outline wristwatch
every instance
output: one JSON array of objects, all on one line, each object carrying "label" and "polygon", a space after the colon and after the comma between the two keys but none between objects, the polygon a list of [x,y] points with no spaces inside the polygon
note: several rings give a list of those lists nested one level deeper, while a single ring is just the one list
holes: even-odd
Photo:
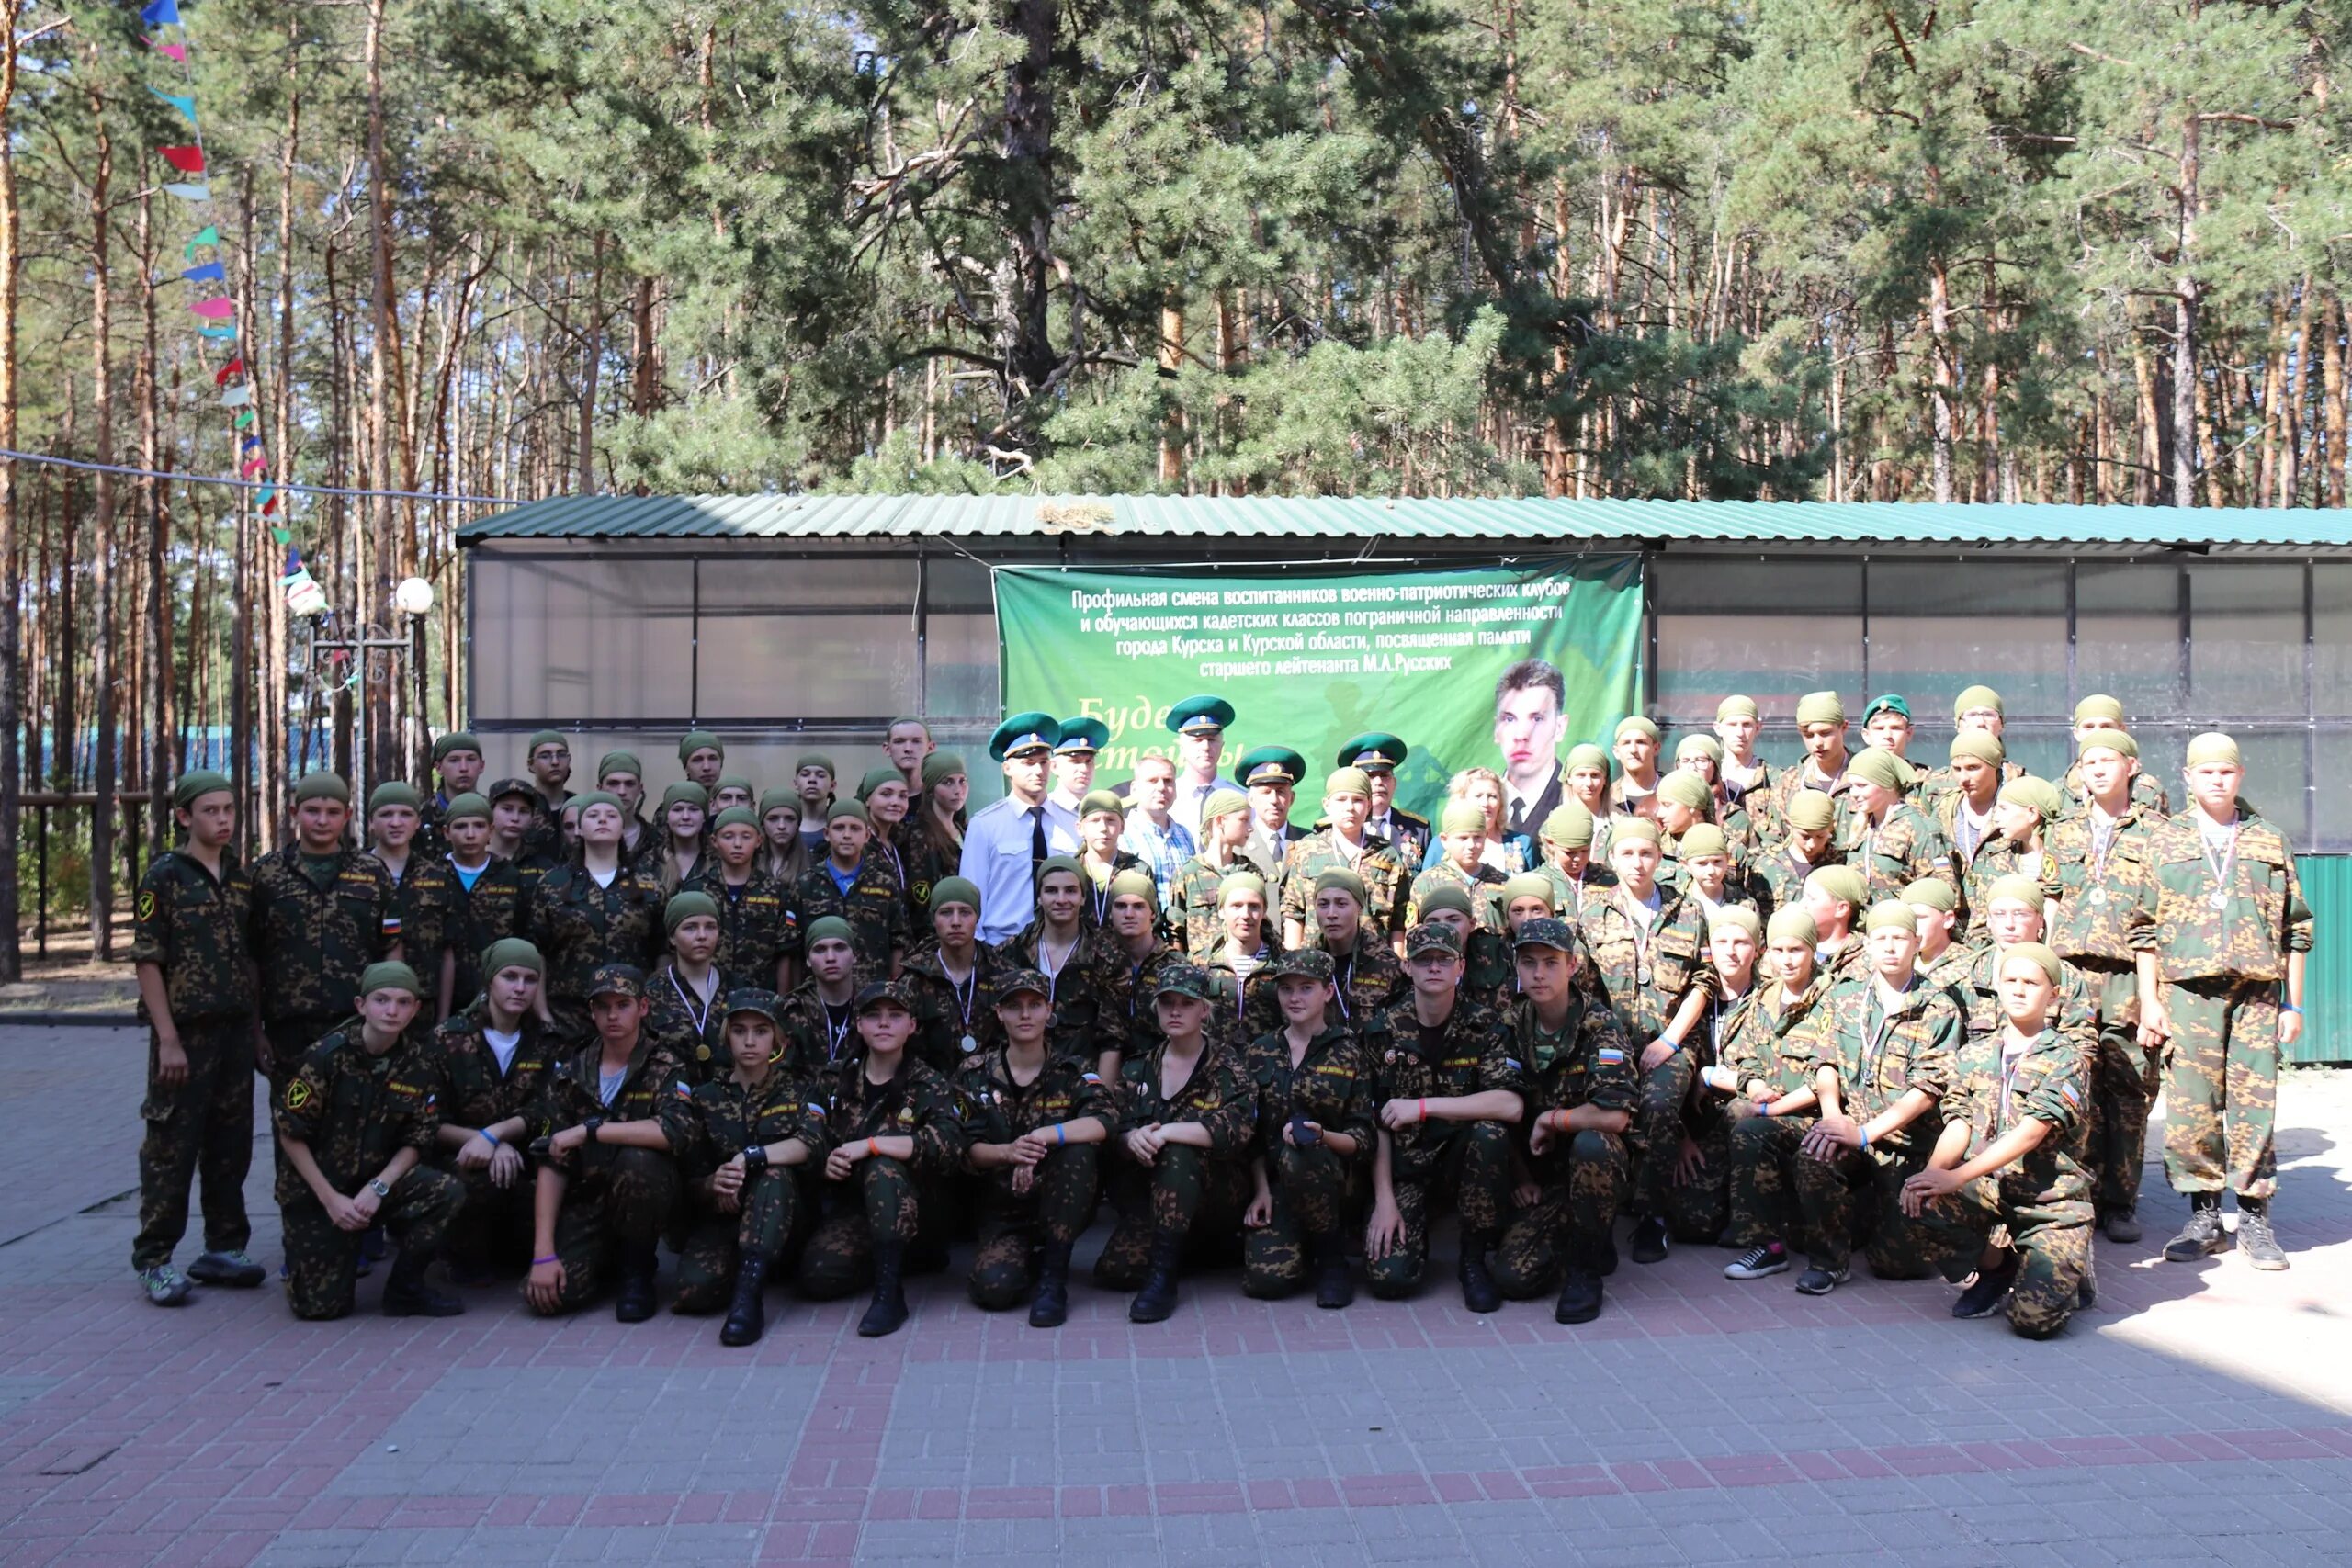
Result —
[{"label": "wristwatch", "polygon": [[390,1187],[380,1179],[377,1179],[370,1182],[370,1189],[379,1200],[389,1199],[390,1190]]},{"label": "wristwatch", "polygon": [[584,1142],[591,1144],[598,1142],[598,1131],[605,1122],[605,1118],[601,1116],[592,1116],[584,1119],[582,1124],[585,1134]]}]

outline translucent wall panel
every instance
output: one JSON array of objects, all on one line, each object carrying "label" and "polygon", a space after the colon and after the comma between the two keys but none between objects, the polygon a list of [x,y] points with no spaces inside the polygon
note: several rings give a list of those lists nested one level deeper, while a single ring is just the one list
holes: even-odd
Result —
[{"label": "translucent wall panel", "polygon": [[2076,690],[2079,695],[2101,692],[2118,697],[2135,728],[2181,712],[2179,570],[2172,566],[2082,562],[2076,566]]},{"label": "translucent wall panel", "polygon": [[1870,696],[1887,691],[1905,696],[1917,719],[1949,720],[1953,700],[1964,687],[1981,682],[1996,687],[2011,719],[2067,716],[2066,566],[2063,563],[1908,562],[1870,564],[1867,581]]},{"label": "translucent wall panel", "polygon": [[2227,722],[2242,716],[2299,717],[2306,714],[2303,568],[2298,565],[2215,563],[2188,567],[2191,609],[2189,711]]},{"label": "translucent wall panel", "polygon": [[476,555],[473,560],[472,656],[474,717],[479,720],[657,720],[692,708],[693,563],[678,560],[562,559]]}]

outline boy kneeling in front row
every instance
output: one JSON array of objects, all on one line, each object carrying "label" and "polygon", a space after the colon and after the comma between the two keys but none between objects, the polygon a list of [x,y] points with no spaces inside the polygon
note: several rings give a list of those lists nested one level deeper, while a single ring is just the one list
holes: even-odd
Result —
[{"label": "boy kneeling in front row", "polygon": [[287,1299],[298,1318],[337,1319],[352,1311],[363,1239],[373,1224],[384,1224],[401,1249],[381,1297],[387,1315],[450,1316],[463,1312],[462,1303],[424,1284],[424,1277],[465,1196],[458,1179],[419,1162],[438,1138],[437,1065],[412,1029],[423,988],[408,964],[379,962],[361,975],[358,1027],[332,1032],[303,1055],[278,1091],[274,1122],[285,1156],[277,1178],[288,1269]]}]

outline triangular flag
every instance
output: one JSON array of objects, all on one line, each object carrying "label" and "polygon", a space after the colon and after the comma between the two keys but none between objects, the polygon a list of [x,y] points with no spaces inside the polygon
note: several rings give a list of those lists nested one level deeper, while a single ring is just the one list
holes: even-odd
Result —
[{"label": "triangular flag", "polygon": [[273,526],[270,531],[275,543],[282,546],[290,544],[291,536],[288,530],[279,527]]},{"label": "triangular flag", "polygon": [[211,298],[192,302],[188,308],[198,316],[212,320],[232,319],[236,312],[235,302],[224,296]]},{"label": "triangular flag", "polygon": [[247,460],[240,467],[239,474],[241,479],[250,479],[266,468],[266,459],[257,457]]},{"label": "triangular flag", "polygon": [[186,118],[192,129],[196,124],[195,100],[192,96],[175,96],[151,86],[151,93],[170,106]]},{"label": "triangular flag", "polygon": [[182,25],[176,0],[152,0],[141,9],[141,17],[147,25],[155,27]]},{"label": "triangular flag", "polygon": [[221,240],[217,226],[208,225],[187,242],[184,247],[184,260],[191,262],[198,249],[207,247],[218,247]]},{"label": "triangular flag", "polygon": [[209,185],[182,182],[165,184],[162,188],[168,194],[192,203],[204,203],[209,201]]},{"label": "triangular flag", "polygon": [[206,325],[198,329],[199,335],[211,339],[223,339],[234,341],[238,334],[235,327],[223,325]]},{"label": "triangular flag", "polygon": [[258,491],[258,502],[265,507],[271,503],[277,492],[277,487],[273,485],[266,485]]},{"label": "triangular flag", "polygon": [[181,276],[184,280],[194,282],[225,280],[225,268],[222,263],[217,261],[184,270]]},{"label": "triangular flag", "polygon": [[252,399],[252,388],[250,383],[243,383],[227,390],[222,397],[220,406],[227,408],[242,407],[250,403]]},{"label": "triangular flag", "polygon": [[216,374],[216,386],[224,385],[230,379],[243,373],[245,367],[242,356],[231,358]]},{"label": "triangular flag", "polygon": [[187,51],[183,46],[168,43],[151,38],[145,40],[169,58],[183,64],[187,63]]},{"label": "triangular flag", "polygon": [[250,435],[243,438],[240,444],[240,451],[248,452],[259,447],[262,444],[259,437]]},{"label": "triangular flag", "polygon": [[255,421],[255,414],[250,408],[244,412],[240,412],[232,423],[234,428],[242,430],[249,427]]},{"label": "triangular flag", "polygon": [[206,166],[202,147],[192,145],[173,145],[158,148],[158,152],[171,166],[184,173],[194,175],[204,174]]}]

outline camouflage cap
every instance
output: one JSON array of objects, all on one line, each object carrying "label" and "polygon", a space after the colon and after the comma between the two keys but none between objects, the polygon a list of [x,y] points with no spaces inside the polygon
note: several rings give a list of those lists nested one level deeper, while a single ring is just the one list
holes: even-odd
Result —
[{"label": "camouflage cap", "polygon": [[1550,875],[1541,872],[1519,873],[1509,878],[1498,891],[1498,903],[1506,910],[1521,898],[1535,898],[1542,901],[1549,910],[1556,908],[1558,886]]},{"label": "camouflage cap", "polygon": [[2025,905],[2038,912],[2043,908],[2044,897],[2041,884],[2030,876],[2008,874],[1994,879],[1987,887],[1984,897],[1984,907],[1988,911],[1994,904],[2011,901]]},{"label": "camouflage cap", "polygon": [[1836,803],[1830,795],[1817,789],[1799,788],[1792,795],[1783,814],[1791,828],[1806,832],[1818,832],[1828,829],[1835,823]]},{"label": "camouflage cap", "polygon": [[1951,884],[1939,878],[1930,877],[1915,880],[1905,886],[1898,897],[1916,908],[1922,907],[1947,913],[1956,912],[1957,907],[1957,894]]},{"label": "camouflage cap", "polygon": [[516,777],[506,777],[492,782],[483,793],[492,803],[514,796],[522,796],[536,804],[540,798],[537,786],[527,779]]},{"label": "camouflage cap", "polygon": [[1541,947],[1570,953],[1576,952],[1576,938],[1567,922],[1554,917],[1540,917],[1527,920],[1520,929],[1513,940],[1513,951]]},{"label": "camouflage cap", "polygon": [[912,988],[904,979],[872,982],[858,992],[854,1010],[860,1016],[879,1007],[890,1005],[910,1013],[914,1010]]},{"label": "camouflage cap", "polygon": [[660,809],[665,813],[673,807],[681,805],[690,806],[699,810],[707,811],[708,807],[708,793],[701,784],[689,781],[680,781],[666,787],[661,799]]},{"label": "camouflage cap", "polygon": [[1692,825],[1680,838],[1678,848],[1679,855],[1685,863],[1702,858],[1729,855],[1728,841],[1722,829],[1708,821]]},{"label": "camouflage cap", "polygon": [[1442,952],[1452,956],[1460,956],[1463,951],[1461,937],[1450,927],[1427,921],[1413,927],[1407,934],[1406,947],[1408,958],[1416,958],[1431,952]]},{"label": "camouflage cap", "polygon": [[772,991],[754,987],[742,987],[729,991],[724,999],[724,1011],[729,1018],[740,1013],[757,1013],[780,1028],[782,1023],[783,1000]]},{"label": "camouflage cap", "polygon": [[643,973],[634,966],[622,964],[609,964],[598,967],[593,974],[587,994],[590,998],[606,995],[616,995],[642,999],[646,995],[646,982]]},{"label": "camouflage cap", "polygon": [[402,781],[388,781],[374,787],[368,799],[368,809],[370,816],[386,807],[404,807],[413,811],[422,808],[422,795],[412,785]]},{"label": "camouflage cap", "polygon": [[1000,977],[995,985],[996,1000],[1001,1005],[1016,994],[1029,991],[1050,999],[1053,994],[1052,982],[1040,971],[1031,968],[1023,968],[1011,971]]},{"label": "camouflage cap", "polygon": [[2045,779],[2030,774],[2007,782],[1998,792],[1998,799],[2003,804],[2023,806],[2036,812],[2045,822],[2056,818],[2064,809],[2064,797],[2055,784]]},{"label": "camouflage cap", "polygon": [[1216,984],[1204,966],[1189,963],[1169,964],[1160,972],[1154,984],[1154,997],[1178,995],[1204,1001],[1215,1002],[1216,998]]},{"label": "camouflage cap", "polygon": [[1447,881],[1430,886],[1425,893],[1418,893],[1415,900],[1422,916],[1440,909],[1455,911],[1466,917],[1475,918],[1475,912],[1468,889],[1458,883]]},{"label": "camouflage cap", "polygon": [[1336,968],[1330,954],[1319,949],[1301,948],[1283,953],[1267,965],[1267,973],[1277,981],[1284,978],[1297,977],[1329,984],[1334,978]]},{"label": "camouflage cap", "polygon": [[1761,942],[1763,934],[1763,922],[1756,911],[1745,906],[1729,905],[1717,908],[1711,915],[1708,930],[1710,938],[1726,930],[1738,930],[1746,932],[1752,941]]},{"label": "camouflage cap", "polygon": [[1965,729],[1957,733],[1950,743],[1948,752],[1949,760],[1955,763],[1963,756],[1973,757],[1996,766],[2006,761],[2006,750],[2000,739],[1988,731],[1978,729]]},{"label": "camouflage cap", "polygon": [[1817,947],[1819,941],[1818,927],[1811,914],[1801,907],[1792,905],[1774,911],[1767,926],[1767,942],[1771,944],[1800,943],[1808,948]]},{"label": "camouflage cap", "polygon": [[949,778],[966,775],[967,771],[964,757],[959,752],[938,750],[925,756],[921,766],[921,784],[926,791],[933,789]]},{"label": "camouflage cap", "polygon": [[544,976],[546,965],[543,955],[536,944],[524,938],[507,937],[491,942],[482,951],[480,960],[480,972],[486,977],[496,976],[501,970],[510,967],[522,967]]}]

